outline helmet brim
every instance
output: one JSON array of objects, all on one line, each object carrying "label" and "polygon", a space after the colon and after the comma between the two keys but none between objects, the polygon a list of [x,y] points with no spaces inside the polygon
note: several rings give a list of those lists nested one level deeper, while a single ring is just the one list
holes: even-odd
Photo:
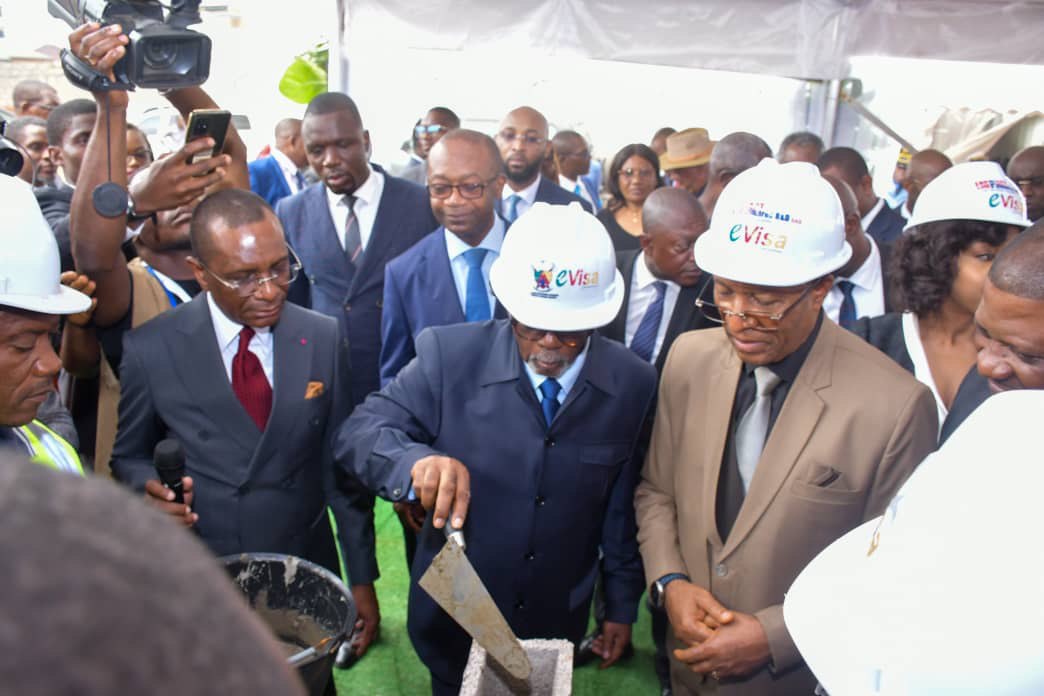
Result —
[{"label": "helmet brim", "polygon": [[59,286],[57,294],[47,295],[29,295],[7,294],[0,293],[0,305],[43,314],[56,315],[67,315],[80,313],[88,310],[91,305],[91,298],[81,292],[65,286]]},{"label": "helmet brim", "polygon": [[[753,263],[749,254],[742,253],[736,245],[716,242],[718,238],[705,233],[697,239],[694,249],[695,262],[702,270],[712,275],[736,282],[769,287],[794,287],[836,272],[850,260],[853,252],[851,247],[846,240],[837,254],[821,259],[810,265],[805,258],[799,262],[781,255],[771,259],[771,263]],[[758,252],[768,256],[771,252]]]},{"label": "helmet brim", "polygon": [[503,268],[494,265],[490,273],[490,283],[494,294],[510,315],[523,324],[530,327],[552,331],[584,331],[600,328],[610,323],[618,314],[624,300],[624,280],[618,268],[614,272],[613,285],[608,294],[609,298],[599,304],[581,308],[565,309],[553,306],[547,298],[536,295],[535,293],[512,291],[512,279],[506,276]]}]

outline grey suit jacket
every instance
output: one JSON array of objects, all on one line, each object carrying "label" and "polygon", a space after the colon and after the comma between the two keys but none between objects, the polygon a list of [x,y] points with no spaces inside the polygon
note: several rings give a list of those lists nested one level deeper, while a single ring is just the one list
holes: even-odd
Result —
[{"label": "grey suit jacket", "polygon": [[331,458],[330,435],[348,413],[348,369],[335,320],[288,303],[273,331],[273,407],[266,430],[261,433],[234,395],[221,358],[205,293],[128,333],[124,340],[118,429],[111,466],[116,478],[138,489],[156,475],[152,460],[155,445],[164,438],[177,438],[186,452],[186,474],[194,478],[194,511],[200,515],[196,528],[203,541],[218,555],[246,552],[290,553],[337,568],[326,508],[333,509],[353,584],[370,583],[376,576],[370,497],[356,494],[351,482],[345,482],[346,493],[338,492]]}]

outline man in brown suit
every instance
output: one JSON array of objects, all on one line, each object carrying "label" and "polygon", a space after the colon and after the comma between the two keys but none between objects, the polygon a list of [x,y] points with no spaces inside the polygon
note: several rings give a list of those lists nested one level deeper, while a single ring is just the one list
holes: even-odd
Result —
[{"label": "man in brown suit", "polygon": [[798,573],[825,545],[880,512],[916,465],[934,448],[937,432],[936,410],[930,392],[885,356],[838,327],[821,310],[835,273],[853,253],[845,240],[842,209],[836,193],[811,164],[766,161],[736,177],[721,195],[710,230],[696,242],[696,263],[714,277],[714,301],[724,322],[723,329],[684,333],[673,345],[664,368],[652,443],[636,498],[641,551],[653,601],[665,606],[671,623],[671,675],[674,694],[811,694],[816,684],[783,625],[783,595]]}]

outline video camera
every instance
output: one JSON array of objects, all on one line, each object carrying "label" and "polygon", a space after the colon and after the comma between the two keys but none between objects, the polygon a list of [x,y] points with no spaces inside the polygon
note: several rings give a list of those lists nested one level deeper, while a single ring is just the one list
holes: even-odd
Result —
[{"label": "video camera", "polygon": [[3,135],[6,128],[6,121],[0,120],[0,174],[13,177],[18,176],[23,166],[25,160],[18,145],[11,141]]},{"label": "video camera", "polygon": [[115,84],[66,50],[62,51],[62,64],[67,76],[77,85],[90,90],[147,88],[172,89],[202,84],[209,76],[211,49],[211,41],[206,35],[186,28],[202,21],[199,12],[200,0],[167,0],[166,4],[158,0],[48,0],[48,12],[75,28],[86,22],[97,22],[104,25],[119,24],[129,39],[125,56],[114,66]]}]

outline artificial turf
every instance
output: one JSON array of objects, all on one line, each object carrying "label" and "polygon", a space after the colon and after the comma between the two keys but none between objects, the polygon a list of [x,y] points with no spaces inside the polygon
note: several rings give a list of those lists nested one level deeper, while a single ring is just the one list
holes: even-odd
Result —
[{"label": "artificial turf", "polygon": [[[334,669],[339,696],[420,696],[430,692],[428,673],[413,651],[406,629],[406,611],[409,576],[405,563],[401,526],[390,504],[378,500],[375,515],[377,553],[381,576],[376,585],[381,611],[380,636],[362,660],[348,670]],[[660,693],[652,661],[653,650],[649,630],[649,613],[642,607],[634,630],[635,656],[628,661],[601,671],[595,663],[576,670],[573,681],[573,692],[576,696],[651,695]]]}]

